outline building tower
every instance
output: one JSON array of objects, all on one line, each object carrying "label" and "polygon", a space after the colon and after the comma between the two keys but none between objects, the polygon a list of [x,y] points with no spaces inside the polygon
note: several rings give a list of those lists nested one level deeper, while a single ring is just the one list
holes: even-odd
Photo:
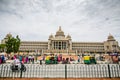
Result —
[{"label": "building tower", "polygon": [[114,40],[114,38],[110,33],[107,39],[108,40],[104,42],[104,46],[105,52],[110,53],[119,52],[119,48],[118,41],[117,42],[115,38]]}]

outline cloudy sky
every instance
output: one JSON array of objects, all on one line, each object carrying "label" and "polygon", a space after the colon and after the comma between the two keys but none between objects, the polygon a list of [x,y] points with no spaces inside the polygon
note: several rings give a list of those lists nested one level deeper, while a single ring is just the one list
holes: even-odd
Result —
[{"label": "cloudy sky", "polygon": [[114,37],[120,44],[120,0],[0,0],[0,40],[4,38],[7,33],[11,33],[14,36],[19,35],[21,39],[21,40],[30,41],[47,41],[50,34],[55,34],[59,27],[60,25],[67,36],[68,33],[69,34],[71,35],[73,41],[88,42],[96,41],[97,42],[101,42],[107,40],[107,36],[108,36],[110,32]]}]

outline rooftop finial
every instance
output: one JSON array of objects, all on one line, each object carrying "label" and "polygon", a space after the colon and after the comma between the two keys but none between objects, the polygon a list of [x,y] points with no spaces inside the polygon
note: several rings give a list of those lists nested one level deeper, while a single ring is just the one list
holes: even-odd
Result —
[{"label": "rooftop finial", "polygon": [[61,31],[61,26],[59,26],[59,31]]},{"label": "rooftop finial", "polygon": [[111,35],[111,33],[108,34]]}]

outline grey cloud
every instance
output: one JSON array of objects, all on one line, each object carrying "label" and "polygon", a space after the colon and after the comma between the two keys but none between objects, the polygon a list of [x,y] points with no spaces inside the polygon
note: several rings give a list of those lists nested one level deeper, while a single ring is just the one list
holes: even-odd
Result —
[{"label": "grey cloud", "polygon": [[[36,34],[36,38],[34,40],[47,40],[49,35],[52,33],[55,33],[58,28],[58,26],[62,26],[64,32],[68,34],[68,33],[72,35],[73,40],[86,41],[90,39],[90,41],[103,41],[108,35],[108,33],[113,33],[114,36],[118,38],[120,36],[117,36],[119,32],[120,28],[119,29],[120,17],[120,0],[74,0],[28,0],[1,0],[0,3],[0,31],[2,32],[1,36],[5,35],[8,32],[10,32],[14,34],[20,34],[22,39],[25,40],[30,39],[28,40],[33,40],[33,38]],[[100,37],[98,37],[98,34],[100,34]],[[1,40],[4,37],[0,37]],[[33,35],[32,36],[28,36],[31,35]],[[96,37],[95,39],[93,38]],[[92,40],[91,38],[92,36]]]}]

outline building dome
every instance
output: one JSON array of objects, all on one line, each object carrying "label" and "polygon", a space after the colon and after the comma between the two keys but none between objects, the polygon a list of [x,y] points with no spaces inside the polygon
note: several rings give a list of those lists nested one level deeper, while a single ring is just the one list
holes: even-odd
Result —
[{"label": "building dome", "polygon": [[11,37],[12,37],[12,34],[10,33],[9,32],[6,36],[6,38]]},{"label": "building dome", "polygon": [[66,38],[71,39],[71,36],[68,34]]},{"label": "building dome", "polygon": [[61,26],[60,26],[58,31],[57,31],[55,36],[58,37],[56,36],[61,36],[65,37],[64,32],[61,30]]},{"label": "building dome", "polygon": [[110,34],[109,33],[108,40],[109,41],[115,41],[114,37]]},{"label": "building dome", "polygon": [[49,36],[49,39],[54,38],[52,34]]}]

